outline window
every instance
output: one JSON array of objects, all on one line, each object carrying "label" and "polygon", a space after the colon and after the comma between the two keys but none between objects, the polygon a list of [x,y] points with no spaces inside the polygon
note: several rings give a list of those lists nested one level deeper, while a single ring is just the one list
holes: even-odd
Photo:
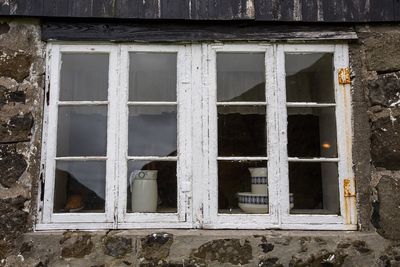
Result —
[{"label": "window", "polygon": [[191,44],[181,45],[129,44],[91,45],[48,43],[47,102],[45,109],[45,122],[43,160],[45,184],[37,229],[152,228],[174,228],[313,229],[356,229],[354,190],[351,156],[351,122],[349,85],[339,84],[337,78],[338,69],[348,66],[348,46],[340,44],[327,45],[241,44]]}]

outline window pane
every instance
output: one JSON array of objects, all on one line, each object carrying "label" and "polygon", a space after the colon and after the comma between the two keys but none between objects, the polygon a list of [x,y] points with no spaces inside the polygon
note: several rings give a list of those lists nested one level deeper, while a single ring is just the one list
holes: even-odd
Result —
[{"label": "window pane", "polygon": [[129,108],[129,141],[128,154],[134,156],[171,156],[177,154],[177,110],[175,106],[138,106]]},{"label": "window pane", "polygon": [[264,53],[217,53],[217,96],[218,101],[265,101],[265,58]]},{"label": "window pane", "polygon": [[268,213],[269,209],[267,170],[267,161],[218,161],[218,203],[219,213],[260,213],[258,214]]},{"label": "window pane", "polygon": [[57,147],[57,156],[106,156],[107,130],[107,106],[63,106],[59,107],[58,114]]},{"label": "window pane", "polygon": [[102,54],[98,53],[94,54],[74,53],[62,53],[62,59],[60,89],[60,100],[65,101],[107,101],[109,63],[109,58],[108,54]]},{"label": "window pane", "polygon": [[169,213],[177,213],[177,183],[176,162],[172,161],[136,161],[130,160],[128,163],[128,186],[127,190],[128,194],[127,201],[127,212],[146,212]]},{"label": "window pane", "polygon": [[337,157],[336,127],[335,110],[334,108],[288,108],[288,153],[290,157]]},{"label": "window pane", "polygon": [[289,162],[289,177],[290,183],[289,190],[293,199],[293,203],[291,207],[291,213],[301,214],[339,214],[340,209],[339,204],[338,167],[337,163],[305,163]]},{"label": "window pane", "polygon": [[130,57],[129,82],[129,101],[176,101],[177,69],[177,53],[165,53],[143,52],[136,52],[134,53],[129,53]]},{"label": "window pane", "polygon": [[56,166],[54,201],[54,213],[67,212],[96,212],[103,213],[105,210],[105,179],[106,165],[105,161],[89,161],[85,162],[75,161],[57,161]]},{"label": "window pane", "polygon": [[218,106],[218,152],[219,156],[266,156],[267,152],[266,143],[266,106]]},{"label": "window pane", "polygon": [[287,102],[314,102],[333,103],[335,102],[333,72],[333,53],[316,53],[294,54],[287,53],[285,56],[286,76],[286,84]]}]

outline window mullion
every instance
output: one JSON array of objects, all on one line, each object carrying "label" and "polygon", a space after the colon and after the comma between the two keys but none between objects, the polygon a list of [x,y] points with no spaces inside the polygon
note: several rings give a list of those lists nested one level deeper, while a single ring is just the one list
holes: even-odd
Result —
[{"label": "window mullion", "polygon": [[278,176],[279,178],[277,182],[278,186],[279,214],[279,228],[282,225],[284,218],[289,215],[289,180],[288,167],[287,136],[287,119],[286,96],[285,62],[284,45],[277,45],[275,60],[276,58],[276,99],[277,119],[278,123],[277,128],[278,145],[279,155],[277,161]]},{"label": "window mullion", "polygon": [[177,121],[178,125],[177,132],[177,146],[178,150],[177,173],[177,185],[178,201],[177,205],[179,221],[184,221],[188,220],[188,215],[192,213],[188,211],[191,199],[191,183],[190,179],[191,175],[191,166],[189,158],[190,152],[188,145],[191,141],[190,130],[190,114],[190,62],[190,58],[187,54],[186,46],[181,46],[178,48],[177,63],[177,101],[178,105],[177,116]]},{"label": "window mullion", "polygon": [[116,170],[117,172],[117,168],[115,165],[118,154],[118,135],[117,137],[118,129],[118,105],[119,71],[118,63],[119,59],[119,52],[118,47],[114,46],[110,50],[109,77],[109,85],[108,92],[109,96],[108,113],[107,143],[107,162],[106,185],[106,213],[107,221],[113,223],[114,227],[116,227],[116,215],[117,194],[118,190]]},{"label": "window mullion", "polygon": [[117,169],[118,192],[117,193],[118,199],[117,203],[118,217],[118,224],[122,223],[126,221],[127,186],[126,184],[127,166],[127,158],[128,136],[128,91],[129,69],[129,58],[128,51],[126,46],[120,45],[120,54],[119,67],[120,65],[119,74],[118,103],[118,137],[118,153],[116,165]]},{"label": "window mullion", "polygon": [[273,224],[278,224],[280,216],[280,198],[279,189],[280,184],[279,173],[279,154],[280,150],[279,129],[279,110],[278,112],[279,105],[278,103],[279,99],[277,80],[277,76],[276,45],[272,45],[267,48],[265,59],[266,79],[267,112],[267,134],[268,146],[267,144],[268,152],[268,174],[269,186],[270,216],[271,214]]}]

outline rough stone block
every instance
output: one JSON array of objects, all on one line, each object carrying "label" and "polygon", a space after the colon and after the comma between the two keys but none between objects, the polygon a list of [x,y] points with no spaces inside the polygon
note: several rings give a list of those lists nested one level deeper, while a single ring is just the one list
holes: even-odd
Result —
[{"label": "rough stone block", "polygon": [[32,63],[32,56],[19,51],[7,50],[3,50],[0,55],[0,76],[9,77],[14,79],[19,82],[22,82],[25,78],[29,76],[30,67]]},{"label": "rough stone block", "polygon": [[8,33],[10,29],[10,27],[8,23],[0,23],[0,35],[3,34]]},{"label": "rough stone block", "polygon": [[161,260],[166,258],[169,254],[170,248],[172,244],[173,240],[173,236],[171,234],[165,233],[155,233],[150,235],[149,235],[144,238],[141,239],[141,250],[140,257],[144,258],[147,260]]},{"label": "rough stone block", "polygon": [[379,233],[386,238],[396,240],[400,240],[400,198],[400,179],[393,177],[384,175],[380,180],[377,186],[378,197],[379,201],[375,204],[375,213],[379,216],[375,218],[375,224],[378,228],[378,233]]},{"label": "rough stone block", "polygon": [[400,30],[396,31],[386,31],[376,32],[364,40],[366,50],[367,66],[369,70],[380,72],[391,72],[400,70]]},{"label": "rough stone block", "polygon": [[9,119],[11,120],[4,122],[0,122],[0,143],[5,143],[24,142],[29,141],[31,136],[31,129],[33,125],[33,117],[31,113],[26,114],[14,116]]},{"label": "rough stone block", "polygon": [[66,258],[82,258],[87,255],[89,255],[92,251],[94,246],[92,241],[91,239],[91,235],[83,233],[77,232],[65,232],[64,237],[60,242],[61,245],[63,245],[61,252],[61,255]]},{"label": "rough stone block", "polygon": [[26,231],[28,227],[28,214],[23,210],[26,199],[22,197],[18,197],[11,199],[0,199],[0,240],[6,241],[7,240],[11,240],[13,241]]},{"label": "rough stone block", "polygon": [[127,238],[116,236],[106,236],[104,240],[104,253],[107,255],[114,257],[122,257],[130,252],[132,252],[132,240],[131,238]]},{"label": "rough stone block", "polygon": [[201,246],[193,253],[193,257],[213,261],[217,261],[220,263],[228,263],[238,265],[248,264],[252,259],[252,248],[248,240],[234,239],[221,239],[205,243]]},{"label": "rough stone block", "polygon": [[369,95],[370,101],[372,105],[379,105],[387,107],[393,107],[400,106],[400,72],[394,72],[396,73],[391,73],[379,75],[377,79],[369,81],[368,87],[369,89]]},{"label": "rough stone block", "polygon": [[7,188],[12,187],[24,172],[27,168],[27,164],[25,160],[23,155],[17,153],[15,145],[0,145],[0,184]]},{"label": "rough stone block", "polygon": [[8,103],[12,102],[17,103],[25,103],[26,99],[26,95],[25,92],[21,91],[11,91],[6,88],[5,87],[0,85],[0,109],[5,105]]},{"label": "rough stone block", "polygon": [[400,109],[395,109],[383,112],[388,116],[383,116],[379,118],[372,123],[371,148],[371,156],[374,166],[378,167],[382,167],[391,170],[400,170]]}]

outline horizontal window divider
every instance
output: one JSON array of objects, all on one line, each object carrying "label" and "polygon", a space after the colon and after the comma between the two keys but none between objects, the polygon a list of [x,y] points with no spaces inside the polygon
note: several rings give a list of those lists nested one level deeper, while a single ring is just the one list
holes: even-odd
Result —
[{"label": "horizontal window divider", "polygon": [[334,107],[337,105],[334,103],[325,103],[307,102],[287,102],[286,106],[289,107]]},{"label": "horizontal window divider", "polygon": [[131,106],[132,105],[144,106],[148,105],[150,106],[152,105],[175,106],[179,104],[177,102],[159,101],[128,101],[127,104]]},{"label": "horizontal window divider", "polygon": [[59,101],[56,103],[60,106],[70,106],[87,105],[108,105],[109,103],[109,101]]},{"label": "horizontal window divider", "polygon": [[178,157],[176,156],[127,156],[127,160],[138,160],[151,161],[155,160],[160,161],[177,161],[178,159]]},{"label": "horizontal window divider", "polygon": [[288,160],[290,162],[339,162],[339,158],[305,158],[293,157],[289,157]]},{"label": "horizontal window divider", "polygon": [[72,157],[56,157],[55,160],[60,161],[90,161],[103,160],[107,160],[107,157],[105,156],[74,156]]},{"label": "horizontal window divider", "polygon": [[266,106],[267,104],[267,102],[251,102],[247,101],[245,102],[217,102],[217,106]]},{"label": "horizontal window divider", "polygon": [[226,161],[267,161],[268,159],[268,157],[217,157],[217,160]]}]

